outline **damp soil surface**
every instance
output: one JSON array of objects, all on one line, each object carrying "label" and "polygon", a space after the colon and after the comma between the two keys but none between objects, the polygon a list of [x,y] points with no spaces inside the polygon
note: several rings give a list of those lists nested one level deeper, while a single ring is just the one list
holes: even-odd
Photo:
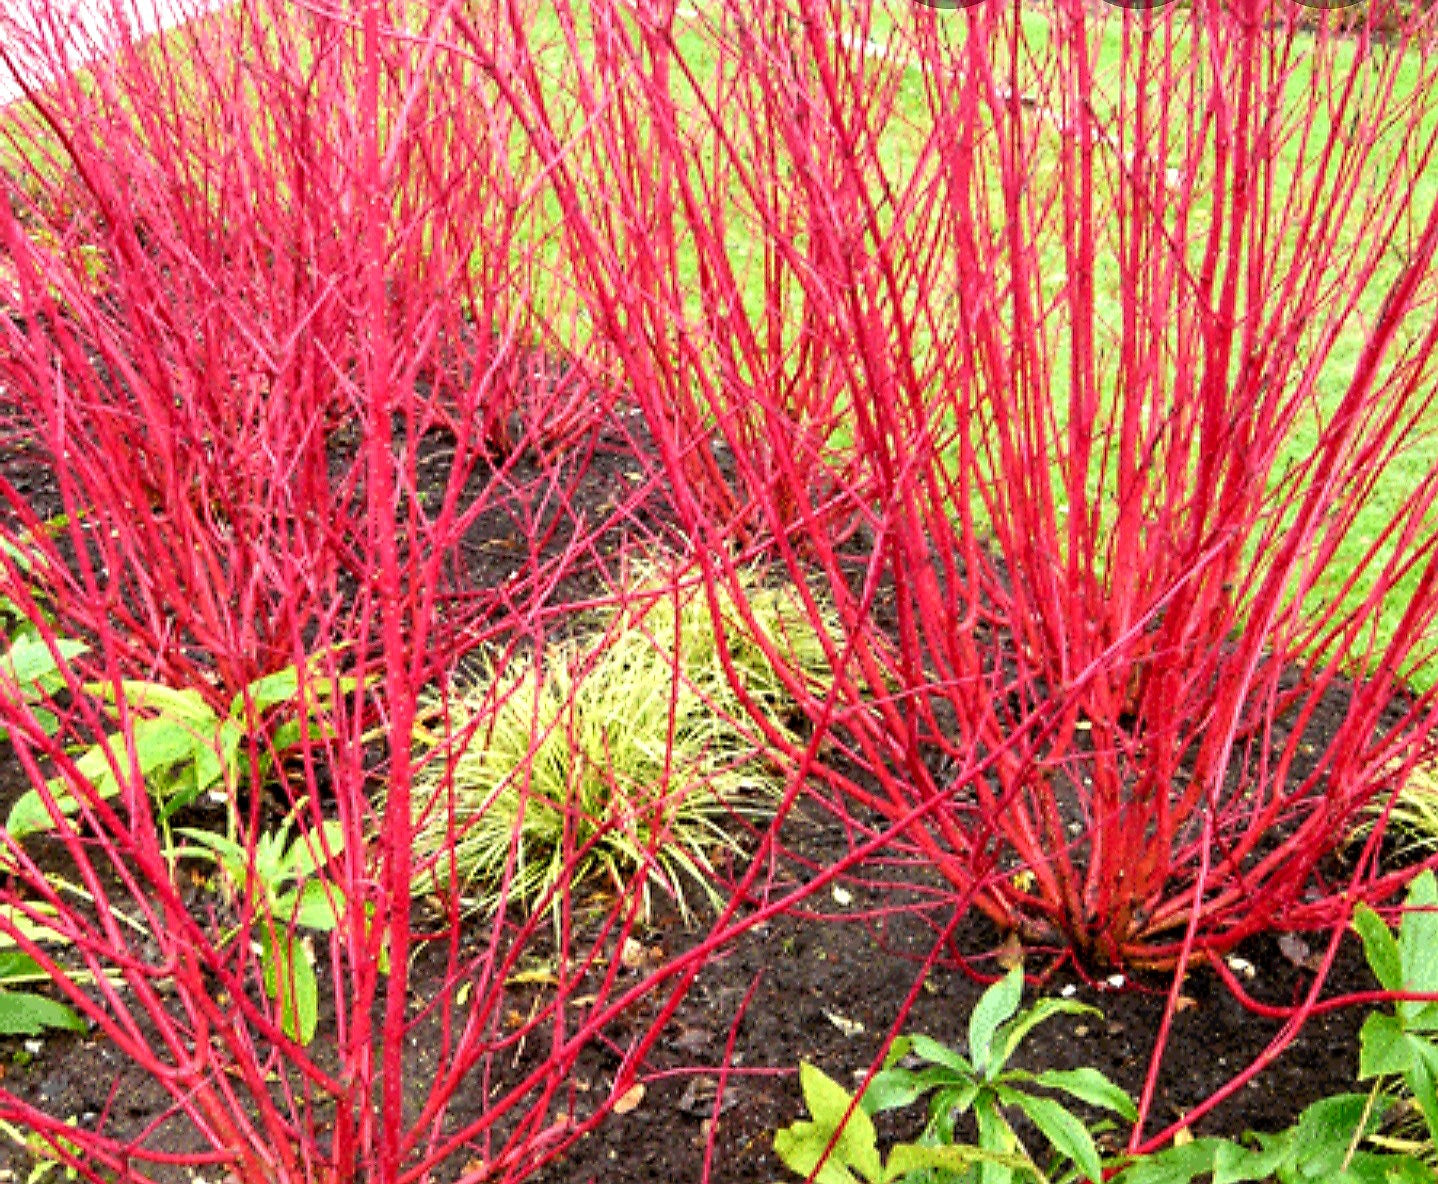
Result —
[{"label": "damp soil surface", "polygon": [[[683,1184],[706,1179],[721,1184],[764,1184],[787,1177],[773,1153],[773,1131],[803,1116],[796,1069],[809,1061],[840,1081],[857,1085],[895,1027],[961,1045],[970,1012],[986,985],[976,971],[996,971],[1002,936],[973,915],[957,921],[935,959],[936,933],[950,926],[934,881],[922,897],[885,890],[886,868],[860,869],[820,891],[806,916],[780,915],[750,929],[707,962],[650,1049],[622,1108],[536,1175],[543,1184]],[[94,1034],[0,1039],[0,1088],[55,1115],[90,1127],[100,1121],[119,1140],[162,1126],[172,1103],[159,1087]],[[1143,1089],[1167,1002],[1165,982],[1109,984],[1062,969],[1028,994],[1062,994],[1093,1006],[1094,1013],[1060,1016],[1032,1031],[1015,1062],[1030,1069],[1095,1066],[1137,1097]],[[1185,980],[1159,1069],[1147,1129],[1153,1134],[1173,1124],[1266,1051],[1283,1026],[1241,1006],[1210,970],[1199,967]],[[1345,1008],[1313,1018],[1255,1080],[1195,1125],[1194,1134],[1232,1134],[1285,1127],[1308,1102],[1354,1087],[1362,1012]],[[600,448],[589,472],[572,486],[566,509],[572,522],[609,515],[613,531],[589,545],[606,554],[636,536],[663,537],[665,513],[634,493],[647,466],[629,462],[625,450],[639,448],[630,436],[622,447]],[[1291,937],[1255,939],[1236,951],[1238,972],[1255,997],[1281,1007],[1297,1002],[1312,980],[1307,964],[1324,939],[1310,935],[1307,951]],[[578,1118],[613,1091],[621,1051],[654,1020],[652,999],[612,1026],[579,1060],[567,1084],[570,1112]],[[797,877],[850,849],[841,824],[814,808],[797,814],[785,842],[800,858],[786,874]],[[635,936],[640,960],[663,961],[693,946],[699,934],[662,906]],[[503,524],[481,523],[470,546],[471,580],[488,587],[509,577]],[[54,487],[40,462],[14,454],[4,462],[8,477],[44,514],[55,513]],[[1373,987],[1357,943],[1344,939],[1322,993],[1330,998]],[[421,1028],[407,1054],[421,1084],[442,1068],[441,1034]],[[8,747],[0,746],[0,817],[28,783]],[[419,957],[412,984],[416,997],[432,998],[448,972],[443,957]],[[0,1180],[26,1180],[35,1164],[28,1154],[0,1136]],[[1342,722],[1342,703],[1335,703],[1311,724],[1315,741]],[[218,1172],[186,1169],[152,1174],[189,1182],[222,1178]],[[533,1049],[514,1058],[516,1075],[536,1062]],[[168,1134],[175,1152],[201,1145]],[[319,1042],[333,1038],[333,1025],[322,1015]],[[905,1132],[901,1122],[880,1128],[890,1138]],[[479,1087],[459,1103],[479,1109]],[[453,1157],[455,1170],[475,1160],[462,1151]],[[580,583],[563,594],[582,599],[587,587]]]}]

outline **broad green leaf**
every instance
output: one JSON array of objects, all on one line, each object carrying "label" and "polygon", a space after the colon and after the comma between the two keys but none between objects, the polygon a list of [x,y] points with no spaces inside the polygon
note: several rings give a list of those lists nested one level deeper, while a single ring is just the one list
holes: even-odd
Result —
[{"label": "broad green leaf", "polygon": [[866,1113],[872,1115],[910,1105],[926,1092],[926,1088],[920,1081],[917,1074],[910,1070],[899,1068],[890,1068],[877,1073],[862,1094],[861,1104]]},{"label": "broad green leaf", "polygon": [[56,638],[54,651],[40,636],[28,636],[16,640],[4,657],[0,659],[0,676],[12,680],[23,689],[37,683],[47,675],[54,675],[61,669],[55,654],[65,663],[90,651],[89,647],[74,639]]},{"label": "broad green leaf", "polygon": [[997,1029],[1014,1015],[1021,999],[1024,980],[1022,966],[1015,966],[1007,975],[986,990],[971,1014],[968,1027],[968,1044],[970,1059],[976,1071],[981,1075],[990,1072],[994,1051],[991,1046]]},{"label": "broad green leaf", "polygon": [[817,1123],[800,1121],[775,1133],[774,1140],[775,1152],[782,1163],[793,1172],[818,1184],[858,1184],[858,1179],[842,1161],[836,1147],[826,1160],[823,1153],[828,1146],[832,1132],[823,1130]]},{"label": "broad green leaf", "polygon": [[[1438,993],[1438,880],[1430,869],[1416,877],[1410,886],[1398,939],[1403,976],[1404,989],[1415,992]],[[1402,1002],[1397,1005],[1399,1016],[1410,1030],[1421,1026],[1438,1025],[1438,1005],[1422,1002]]]},{"label": "broad green leaf", "polygon": [[1189,1143],[1172,1146],[1137,1160],[1122,1170],[1115,1178],[1113,1184],[1190,1184],[1195,1178],[1212,1174],[1219,1149],[1233,1144],[1218,1138],[1206,1137]]},{"label": "broad green leaf", "polygon": [[1103,1177],[1101,1161],[1091,1135],[1080,1120],[1059,1103],[1049,1098],[1020,1093],[1014,1100],[1054,1148],[1077,1167],[1082,1178],[1101,1184]]},{"label": "broad green leaf", "polygon": [[1281,1137],[1270,1140],[1258,1149],[1251,1149],[1229,1141],[1221,1141],[1215,1153],[1213,1172],[1214,1184],[1239,1184],[1243,1182],[1268,1180],[1293,1155],[1293,1139]]},{"label": "broad green leaf", "polygon": [[924,1146],[907,1143],[897,1145],[892,1149],[884,1175],[886,1181],[901,1180],[912,1172],[927,1170],[961,1174],[984,1162],[997,1164],[1013,1170],[1032,1174],[1032,1166],[1020,1156],[1002,1156],[971,1145],[953,1144],[942,1146]]},{"label": "broad green leaf", "polygon": [[39,964],[31,957],[17,950],[0,951],[0,983],[6,983],[24,979],[31,979],[42,974]]},{"label": "broad green leaf", "polygon": [[293,894],[280,901],[275,911],[282,917],[293,915],[294,923],[298,926],[325,931],[334,929],[343,913],[343,896],[338,886],[314,879],[305,882],[297,897]]},{"label": "broad green leaf", "polygon": [[1385,1075],[1406,1073],[1413,1063],[1413,1055],[1408,1036],[1395,1016],[1374,1012],[1367,1016],[1361,1030],[1358,1080],[1362,1081]]},{"label": "broad green leaf", "polygon": [[1389,928],[1377,914],[1366,905],[1360,904],[1355,910],[1352,923],[1363,942],[1368,963],[1379,983],[1385,990],[1398,991],[1402,989],[1403,979],[1402,962],[1398,944]]},{"label": "broad green leaf", "polygon": [[39,1036],[47,1029],[64,1029],[83,1032],[86,1028],[85,1022],[68,1007],[56,1001],[26,992],[0,991],[0,1035],[17,1036]]},{"label": "broad green leaf", "polygon": [[1433,1184],[1434,1170],[1412,1155],[1403,1155],[1398,1157],[1383,1156],[1383,1174],[1380,1178],[1381,1184]]},{"label": "broad green leaf", "polygon": [[1374,1130],[1381,1114],[1366,1094],[1350,1093],[1323,1099],[1307,1107],[1300,1115],[1296,1126],[1291,1130],[1295,1162],[1301,1172],[1316,1179],[1327,1180],[1337,1176],[1355,1143]]},{"label": "broad green leaf", "polygon": [[[801,1089],[813,1123],[796,1124],[788,1129],[789,1139],[784,1141],[790,1155],[785,1154],[776,1135],[776,1150],[792,1170],[811,1173],[823,1159],[824,1150],[832,1140],[834,1144],[829,1160],[841,1168],[851,1169],[873,1184],[878,1184],[883,1175],[875,1128],[871,1119],[860,1107],[852,1105],[852,1096],[814,1065],[804,1062],[800,1067]],[[845,1180],[846,1176],[835,1176],[834,1180]],[[822,1173],[817,1179],[826,1180]]]},{"label": "broad green leaf", "polygon": [[262,964],[266,994],[279,1005],[282,1032],[298,1043],[306,1046],[312,1041],[317,1024],[318,1004],[318,986],[315,972],[304,946],[285,933],[275,933],[269,925],[262,925]]},{"label": "broad green leaf", "polygon": [[[132,711],[152,711],[176,724],[189,724],[192,730],[211,731],[218,722],[218,717],[199,691],[193,688],[175,689],[159,683],[135,680],[122,680],[119,685],[119,693],[124,699],[126,707]],[[99,681],[85,684],[85,690],[106,702],[117,703],[116,684],[108,681]]]},{"label": "broad green leaf", "polygon": [[1423,1116],[1430,1140],[1438,1145],[1438,1089],[1434,1086],[1438,1077],[1438,1049],[1429,1042],[1420,1038],[1411,1038],[1410,1048],[1414,1051],[1414,1062],[1403,1078]]},{"label": "broad green leaf", "polygon": [[1040,1085],[1061,1091],[1090,1105],[1109,1110],[1132,1122],[1137,1120],[1137,1109],[1129,1095],[1098,1070],[1090,1067],[1071,1070],[1049,1070],[1036,1075],[1034,1079]]}]

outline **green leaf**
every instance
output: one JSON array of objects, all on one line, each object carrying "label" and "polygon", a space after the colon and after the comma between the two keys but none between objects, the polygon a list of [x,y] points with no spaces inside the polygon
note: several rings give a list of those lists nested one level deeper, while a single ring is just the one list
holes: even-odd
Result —
[{"label": "green leaf", "polygon": [[1217,1155],[1221,1148],[1235,1145],[1226,1140],[1206,1136],[1189,1143],[1173,1146],[1141,1158],[1126,1167],[1115,1177],[1113,1184],[1188,1184],[1196,1178],[1213,1172]]},{"label": "green leaf", "polygon": [[289,874],[295,878],[305,878],[313,875],[343,852],[345,844],[343,824],[336,819],[323,822],[318,831],[297,836],[286,861]]},{"label": "green leaf", "polygon": [[1382,1113],[1381,1108],[1371,1105],[1367,1094],[1349,1093],[1320,1100],[1305,1109],[1292,1129],[1293,1161],[1301,1172],[1308,1177],[1324,1180],[1337,1176],[1355,1143],[1375,1130]]},{"label": "green leaf", "polygon": [[[1403,976],[1404,989],[1413,992],[1438,993],[1438,880],[1430,869],[1417,876],[1410,886],[1398,939]],[[1411,1030],[1438,1027],[1438,1004],[1427,1002],[1398,1002],[1397,1011],[1405,1026]]]},{"label": "green leaf", "polygon": [[[781,1160],[793,1171],[805,1176],[812,1175],[823,1161],[825,1166],[814,1179],[821,1184],[853,1184],[855,1171],[871,1184],[880,1184],[884,1177],[875,1128],[869,1116],[859,1107],[852,1105],[852,1096],[815,1066],[804,1061],[800,1067],[800,1080],[805,1102],[813,1121],[796,1123],[775,1135],[775,1149]],[[833,1148],[826,1160],[824,1153],[832,1141]]]},{"label": "green leaf", "polygon": [[974,1114],[978,1129],[979,1146],[995,1155],[978,1166],[979,1184],[1010,1184],[1014,1172],[1003,1163],[1003,1158],[1016,1154],[1019,1150],[1017,1137],[999,1110],[992,1092],[985,1090],[977,1099],[974,1105]]},{"label": "green leaf", "polygon": [[1054,1148],[1077,1167],[1082,1177],[1099,1184],[1103,1181],[1102,1164],[1092,1137],[1082,1122],[1062,1105],[1053,1099],[1018,1093],[1014,1100]]},{"label": "green leaf", "polygon": [[966,1080],[976,1076],[974,1068],[966,1058],[956,1050],[949,1047],[930,1037],[922,1035],[914,1035],[910,1039],[912,1053],[921,1059],[932,1064],[945,1066]]},{"label": "green leaf", "polygon": [[924,1170],[961,1174],[982,1163],[993,1163],[1019,1172],[1032,1172],[1031,1166],[1023,1157],[1015,1155],[1004,1156],[971,1145],[953,1144],[942,1146],[928,1146],[907,1143],[897,1145],[892,1149],[884,1175],[886,1181],[901,1180],[911,1173]]},{"label": "green leaf", "polygon": [[314,969],[303,945],[292,940],[288,934],[274,932],[269,924],[261,925],[262,939],[262,964],[266,994],[279,1005],[282,1032],[298,1043],[308,1045],[313,1039],[317,1024],[318,1004],[318,986]]},{"label": "green leaf", "polygon": [[1072,1070],[1049,1070],[1035,1076],[1034,1080],[1045,1087],[1062,1091],[1079,1100],[1093,1106],[1109,1110],[1132,1122],[1137,1121],[1137,1109],[1129,1095],[1099,1071],[1089,1066]]},{"label": "green leaf", "polygon": [[42,973],[38,963],[31,957],[17,950],[0,951],[0,984],[22,979],[30,979]]},{"label": "green leaf", "polygon": [[225,836],[210,831],[191,828],[180,828],[178,833],[200,844],[204,850],[199,852],[189,849],[182,853],[191,856],[210,855],[218,860],[232,880],[241,885],[247,880],[249,864],[248,855],[244,847]]},{"label": "green leaf", "polygon": [[1410,1047],[1414,1053],[1414,1063],[1404,1076],[1404,1080],[1423,1116],[1431,1141],[1438,1143],[1438,1091],[1435,1087],[1435,1081],[1438,1077],[1438,1050],[1429,1042],[1420,1038],[1412,1038]]},{"label": "green leaf", "polygon": [[283,916],[293,915],[295,925],[318,930],[327,931],[334,929],[343,913],[343,896],[338,886],[316,879],[307,880],[297,895],[297,901],[292,895],[279,902],[276,912]]},{"label": "green leaf", "polygon": [[1243,1182],[1268,1180],[1286,1162],[1292,1159],[1294,1152],[1294,1138],[1281,1136],[1270,1140],[1258,1149],[1251,1149],[1229,1141],[1221,1142],[1215,1154],[1213,1168],[1214,1184],[1239,1184]]},{"label": "green leaf", "polygon": [[872,1115],[910,1105],[923,1095],[927,1088],[913,1071],[901,1068],[884,1069],[876,1074],[862,1094],[861,1104],[866,1113]]},{"label": "green leaf", "polygon": [[37,1036],[52,1028],[84,1032],[86,1028],[85,1022],[68,1007],[56,1001],[30,993],[0,990],[0,1035],[17,1036]]},{"label": "green leaf", "polygon": [[[76,640],[56,637],[54,650],[39,636],[29,636],[16,639],[5,656],[0,659],[0,676],[12,680],[23,689],[38,683],[48,675],[58,674],[61,662],[65,662],[89,652],[89,647]],[[58,652],[60,663],[55,660]]]},{"label": "green leaf", "polygon": [[970,1059],[978,1074],[985,1074],[990,1071],[994,1051],[991,1046],[998,1027],[1012,1017],[1018,1008],[1023,988],[1023,971],[1021,966],[1015,966],[1007,975],[986,990],[971,1014],[968,1027],[968,1044]]},{"label": "green leaf", "polygon": [[150,711],[174,724],[188,724],[193,731],[211,731],[218,723],[218,716],[196,688],[175,689],[160,683],[136,680],[122,680],[119,684],[119,697],[116,693],[116,684],[109,681],[99,681],[85,684],[86,691],[105,701],[115,703],[121,696],[130,711]]},{"label": "green leaf", "polygon": [[1402,962],[1398,944],[1388,927],[1376,913],[1366,905],[1360,904],[1355,911],[1352,923],[1363,942],[1368,963],[1379,983],[1385,990],[1398,991],[1402,989],[1403,977]]},{"label": "green leaf", "polygon": [[1361,1030],[1358,1080],[1362,1081],[1385,1075],[1406,1073],[1413,1063],[1413,1053],[1402,1025],[1395,1016],[1374,1012],[1367,1016]]}]

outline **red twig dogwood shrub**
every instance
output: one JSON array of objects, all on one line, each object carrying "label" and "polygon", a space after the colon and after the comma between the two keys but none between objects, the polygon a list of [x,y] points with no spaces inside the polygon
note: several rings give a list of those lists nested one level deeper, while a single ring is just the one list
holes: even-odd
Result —
[{"label": "red twig dogwood shrub", "polygon": [[[820,579],[840,607],[848,636],[833,658],[846,675],[808,710],[838,743],[826,775],[833,808],[919,821],[910,834],[946,877],[1005,928],[1095,966],[1157,967],[1222,952],[1262,929],[1343,924],[1349,878],[1326,864],[1365,807],[1389,794],[1430,746],[1432,629],[1438,601],[1437,467],[1433,461],[1437,212],[1425,175],[1438,145],[1430,22],[1419,14],[1380,41],[1369,27],[1303,29],[1284,11],[1243,0],[1138,13],[1074,2],[1032,9],[989,2],[955,12],[805,0],[686,8],[663,3],[559,5],[572,45],[566,68],[515,82],[565,208],[580,283],[659,442],[681,513],[730,593],[736,568],[724,546],[737,524],[759,533],[798,585]],[[1356,885],[1382,898],[1402,877],[1375,864],[1376,842],[1359,862]],[[1017,735],[979,778],[955,777],[950,756],[998,750]],[[619,182],[599,166],[604,160],[634,162]],[[1317,739],[1320,711],[1342,716]]]},{"label": "red twig dogwood shrub", "polygon": [[[596,903],[569,892],[570,873],[624,816],[575,821],[558,842],[562,870],[529,916],[513,909],[462,924],[458,894],[415,904],[414,833],[446,810],[444,773],[416,780],[415,718],[431,684],[482,645],[492,667],[530,659],[558,635],[562,602],[597,586],[631,536],[653,545],[645,455],[610,410],[613,385],[579,338],[539,154],[516,131],[502,75],[545,53],[525,14],[381,2],[334,6],[246,0],[144,41],[133,36],[146,8],[116,3],[93,29],[38,0],[0,18],[0,57],[24,98],[4,113],[0,381],[10,452],[0,481],[3,594],[27,624],[27,652],[0,663],[0,724],[37,802],[23,833],[0,829],[0,936],[36,962],[120,1065],[92,1116],[65,1115],[0,1087],[0,1119],[38,1135],[86,1179],[165,1180],[215,1172],[241,1183],[521,1179],[576,1140],[639,1081],[663,1025],[713,951],[785,903],[757,911],[727,906],[693,942],[636,971],[621,960],[665,838]],[[514,763],[515,871],[530,756]],[[612,488],[590,489],[600,449],[620,454]],[[139,1084],[164,1102],[137,1123],[126,1103]],[[760,824],[757,858],[730,871],[750,886],[768,867]],[[805,768],[793,763],[779,815],[793,802]],[[546,717],[534,706],[534,752],[547,751]],[[476,734],[491,721],[481,709],[462,725]],[[428,715],[429,734],[461,726]]]}]

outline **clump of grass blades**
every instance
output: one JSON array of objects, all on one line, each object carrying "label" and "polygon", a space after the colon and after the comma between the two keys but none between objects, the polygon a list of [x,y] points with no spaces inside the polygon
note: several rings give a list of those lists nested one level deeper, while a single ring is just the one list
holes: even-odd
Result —
[{"label": "clump of grass blades", "polygon": [[417,891],[458,892],[465,903],[487,912],[506,904],[552,909],[577,885],[598,880],[621,892],[637,887],[647,915],[650,884],[657,883],[689,918],[688,886],[695,885],[716,905],[712,853],[737,849],[735,823],[765,814],[780,785],[780,768],[741,721],[747,717],[723,661],[726,652],[744,693],[784,731],[785,683],[768,655],[781,654],[787,668],[818,684],[828,667],[825,645],[793,589],[762,587],[758,571],[750,573],[749,603],[743,608],[725,591],[710,600],[701,587],[667,577],[658,561],[633,566],[592,641],[552,645],[515,672],[490,659],[477,680],[433,702],[434,711],[447,713],[448,727],[418,784]]},{"label": "clump of grass blades", "polygon": [[[712,705],[734,719],[742,718],[745,710],[734,683],[780,728],[793,710],[793,700],[780,669],[803,681],[805,691],[822,691],[833,675],[829,655],[843,636],[836,612],[821,602],[812,615],[794,586],[765,584],[761,568],[752,566],[738,573],[739,596],[730,585],[714,584],[708,591],[697,580],[686,583],[668,574],[673,569],[661,559],[642,559],[630,565],[624,588],[616,590],[616,608],[602,615],[600,625],[613,636],[616,647],[651,651],[651,658],[671,666],[678,661],[690,686]],[[732,681],[726,669],[726,659],[736,678]],[[777,667],[770,654],[782,659]]]},{"label": "clump of grass blades", "polygon": [[580,651],[556,646],[517,673],[487,670],[475,685],[449,698],[451,732],[460,738],[416,787],[422,811],[415,838],[420,890],[459,890],[467,904],[488,911],[508,902],[528,908],[558,906],[562,891],[599,878],[621,891],[641,874],[647,912],[649,882],[657,880],[688,916],[686,883],[698,883],[713,900],[711,851],[736,844],[725,824],[746,813],[756,813],[774,788],[773,770],[742,750],[737,735],[692,690],[677,687],[658,661],[634,661],[634,649],[609,651],[587,668]]}]

